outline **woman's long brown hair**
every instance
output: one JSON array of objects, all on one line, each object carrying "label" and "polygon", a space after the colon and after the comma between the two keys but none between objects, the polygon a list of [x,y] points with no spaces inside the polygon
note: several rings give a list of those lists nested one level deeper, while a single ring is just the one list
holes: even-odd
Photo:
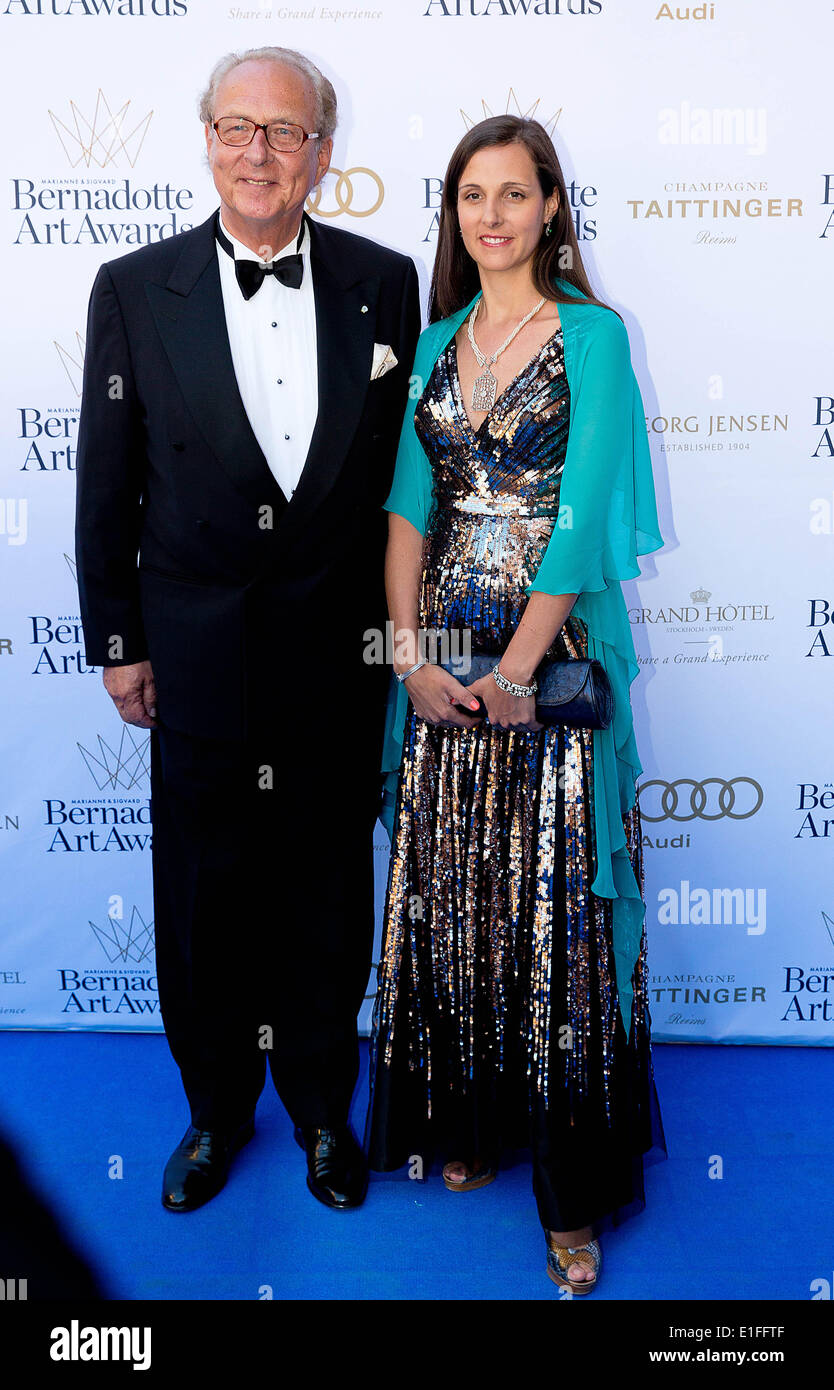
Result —
[{"label": "woman's long brown hair", "polygon": [[[553,144],[542,125],[534,120],[508,114],[491,117],[473,126],[460,141],[451,157],[444,182],[439,221],[438,242],[429,295],[429,321],[434,322],[455,313],[469,303],[480,290],[478,267],[463,244],[457,210],[458,188],[464,171],[471,158],[483,148],[521,142],[530,153],[545,200],[557,192],[559,205],[553,219],[551,236],[543,234],[533,255],[532,273],[534,285],[540,295],[557,303],[572,302],[573,298],[554,285],[553,278],[557,274],[576,288],[587,301],[608,308],[593,293],[582,261],[563,175]],[[565,268],[558,267],[560,255],[567,249]]]}]

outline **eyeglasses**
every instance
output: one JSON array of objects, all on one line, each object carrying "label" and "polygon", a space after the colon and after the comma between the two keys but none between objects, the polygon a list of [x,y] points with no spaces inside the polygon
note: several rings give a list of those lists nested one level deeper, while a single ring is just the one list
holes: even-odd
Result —
[{"label": "eyeglasses", "polygon": [[280,121],[267,124],[259,124],[249,119],[231,116],[218,119],[212,126],[221,142],[227,145],[241,147],[251,144],[257,130],[263,130],[266,139],[270,146],[277,151],[289,153],[298,151],[307,140],[318,138],[318,132],[306,132],[301,126]]}]

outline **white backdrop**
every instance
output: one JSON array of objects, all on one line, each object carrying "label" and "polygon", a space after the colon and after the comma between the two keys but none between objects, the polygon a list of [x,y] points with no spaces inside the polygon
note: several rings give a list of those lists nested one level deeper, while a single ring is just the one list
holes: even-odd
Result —
[{"label": "white backdrop", "polygon": [[[317,215],[412,254],[428,289],[440,181],[468,118],[511,109],[550,123],[571,195],[583,258],[598,294],[623,312],[646,408],[665,549],[644,562],[642,580],[625,586],[642,673],[631,689],[641,755],[652,1016],[655,1040],[834,1044],[834,755],[829,731],[834,640],[834,381],[830,350],[834,169],[829,97],[830,5],[721,0],[688,8],[631,0],[378,0],[374,7],[230,5],[205,0],[1,0],[0,25],[5,53],[3,276],[8,328],[0,387],[2,432],[0,680],[2,684],[0,1027],[152,1030],[161,1027],[153,970],[147,734],[123,726],[84,656],[73,564],[74,471],[87,298],[99,262],[202,221],[216,205],[195,104],[215,59],[228,51],[275,43],[304,50],[335,82],[341,111],[331,174]],[[232,944],[219,991],[244,988],[253,963]],[[388,839],[378,826],[378,916],[387,870]]]}]

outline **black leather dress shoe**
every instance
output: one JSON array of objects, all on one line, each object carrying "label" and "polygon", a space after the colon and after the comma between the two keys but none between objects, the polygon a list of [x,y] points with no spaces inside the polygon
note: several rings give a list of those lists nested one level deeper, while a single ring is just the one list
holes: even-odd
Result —
[{"label": "black leather dress shoe", "polygon": [[340,1210],[358,1207],[365,1198],[368,1182],[367,1160],[347,1125],[332,1128],[308,1126],[294,1129],[295,1138],[307,1155],[307,1185],[311,1193],[320,1201],[331,1208]]},{"label": "black leather dress shoe", "polygon": [[249,1120],[237,1130],[230,1133],[217,1130],[201,1130],[191,1125],[169,1159],[165,1169],[163,1181],[162,1204],[170,1211],[190,1211],[204,1204],[217,1194],[225,1184],[232,1158],[254,1134],[254,1120]]}]

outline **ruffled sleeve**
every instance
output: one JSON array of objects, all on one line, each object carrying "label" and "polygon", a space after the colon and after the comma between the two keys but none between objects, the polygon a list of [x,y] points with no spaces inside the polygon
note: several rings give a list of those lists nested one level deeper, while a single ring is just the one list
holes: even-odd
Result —
[{"label": "ruffled sleeve", "polygon": [[423,535],[425,534],[432,497],[431,476],[430,466],[416,436],[413,420],[413,405],[406,413],[401,433],[391,490],[383,505],[384,509],[404,517]]},{"label": "ruffled sleeve", "polygon": [[627,330],[612,310],[590,308],[595,318],[572,334],[574,361],[569,377],[571,397],[568,441],[560,491],[560,516],[535,578],[525,592],[539,590],[553,594],[605,591],[608,578],[625,579],[639,576],[637,556],[662,546],[657,519],[649,449],[639,390],[631,364]]},{"label": "ruffled sleeve", "polygon": [[613,939],[619,1004],[626,1036],[630,1033],[633,973],[639,954],[645,908],[626,843],[623,817],[634,804],[637,778],[642,770],[635,742],[629,689],[639,670],[620,581],[639,576],[638,556],[662,547],[641,393],[632,368],[627,332],[621,320],[610,310],[593,306],[565,306],[562,314],[567,376],[571,393],[568,441],[560,491],[560,513],[536,575],[525,591],[578,595],[572,611],[588,625],[589,655],[603,663],[614,694],[614,715],[608,730],[594,730],[594,806],[597,858],[593,893],[613,899]]}]

